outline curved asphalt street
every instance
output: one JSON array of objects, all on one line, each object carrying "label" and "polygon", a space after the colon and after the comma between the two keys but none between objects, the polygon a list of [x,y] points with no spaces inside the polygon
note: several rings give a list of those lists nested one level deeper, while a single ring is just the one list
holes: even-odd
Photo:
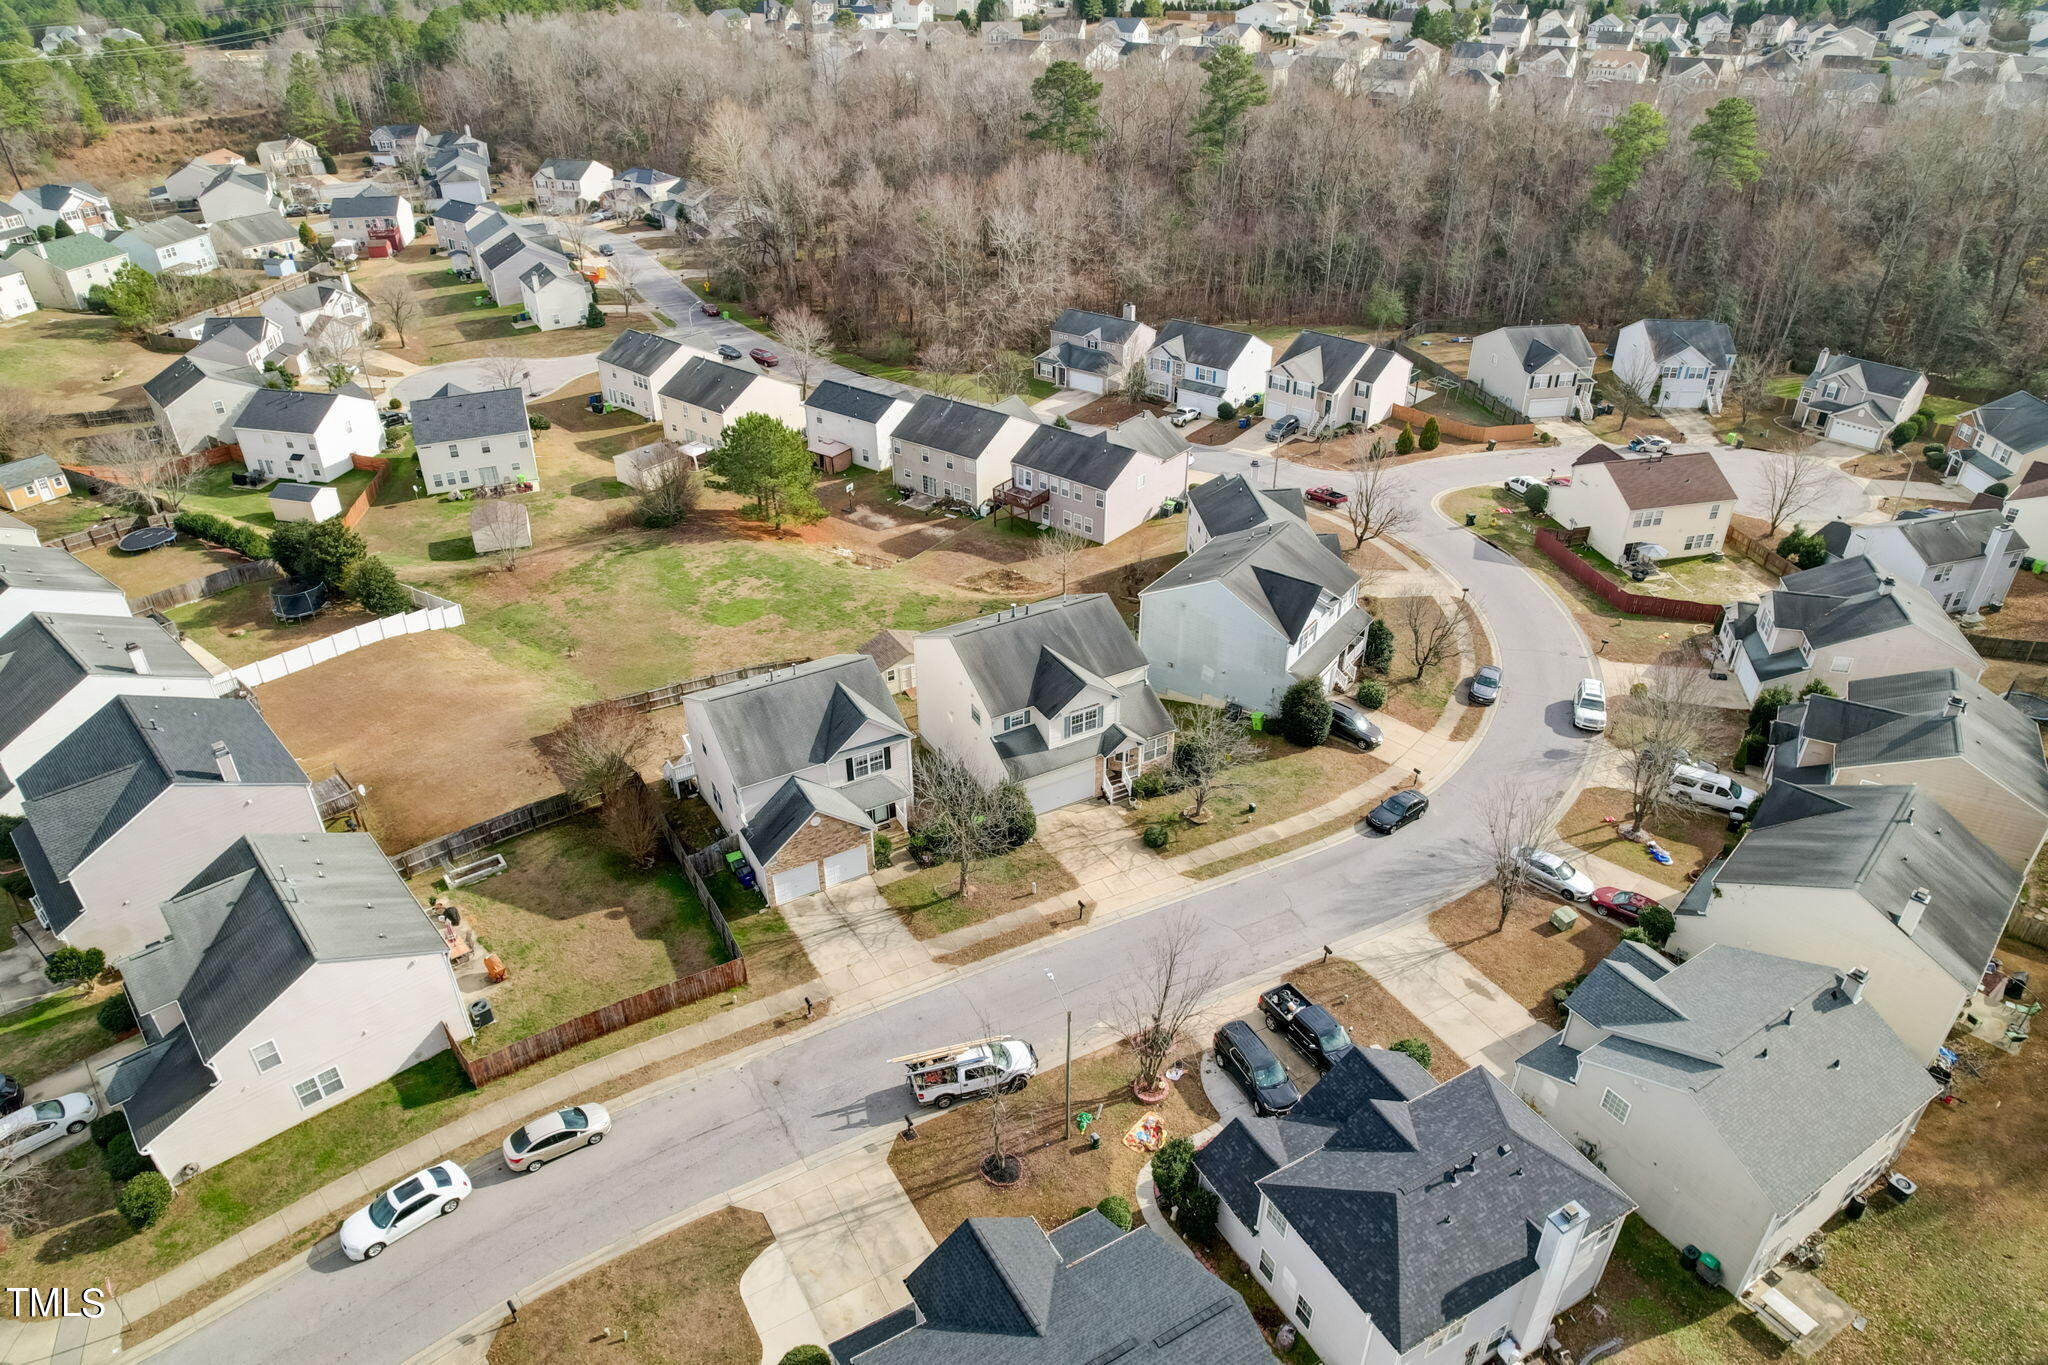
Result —
[{"label": "curved asphalt street", "polygon": [[[195,1365],[405,1361],[547,1275],[632,1233],[787,1164],[901,1124],[911,1102],[890,1057],[923,1043],[995,1032],[1022,1034],[1045,1056],[1057,1056],[1070,1008],[1079,1038],[1102,1018],[1130,960],[1169,910],[1198,915],[1233,980],[1274,972],[1319,953],[1321,946],[1424,913],[1481,879],[1467,861],[1482,798],[1503,783],[1534,778],[1545,798],[1574,791],[1591,742],[1570,727],[1568,696],[1592,668],[1588,645],[1561,604],[1523,568],[1428,508],[1438,493],[1564,466],[1585,443],[1423,461],[1403,471],[1419,516],[1404,540],[1468,591],[1488,623],[1509,685],[1472,751],[1452,777],[1424,773],[1432,812],[1391,839],[1348,835],[1288,860],[1264,863],[1170,903],[1006,955],[895,1003],[825,1019],[779,1046],[625,1109],[608,1143],[529,1177],[512,1178],[495,1156],[472,1164],[478,1190],[459,1213],[416,1233],[377,1261],[350,1265],[325,1241],[300,1270],[160,1353],[158,1359]],[[1860,485],[1837,474],[1807,521],[1863,512],[1867,502]],[[1282,463],[1279,483],[1297,488],[1342,481],[1326,471]],[[1756,506],[1756,467],[1738,453],[1726,461],[1746,504]],[[1198,467],[1211,472],[1245,470],[1247,456],[1198,448]]]}]

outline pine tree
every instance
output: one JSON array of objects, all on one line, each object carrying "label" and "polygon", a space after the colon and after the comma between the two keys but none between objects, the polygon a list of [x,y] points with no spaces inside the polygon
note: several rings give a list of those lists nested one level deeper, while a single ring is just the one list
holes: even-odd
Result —
[{"label": "pine tree", "polygon": [[1441,442],[1440,429],[1437,419],[1432,416],[1426,420],[1417,443],[1417,449],[1424,451],[1436,450]]},{"label": "pine tree", "polygon": [[1208,77],[1203,85],[1205,104],[1192,129],[1198,157],[1205,165],[1219,165],[1229,147],[1242,137],[1244,124],[1251,110],[1269,103],[1270,94],[1249,53],[1236,45],[1225,45],[1201,65]]},{"label": "pine tree", "polygon": [[768,522],[778,530],[787,521],[806,523],[820,519],[825,514],[816,497],[813,460],[802,434],[763,412],[741,416],[726,427],[721,443],[704,457],[709,486],[748,498],[741,515]]},{"label": "pine tree", "polygon": [[1689,134],[1695,156],[1706,164],[1711,181],[1732,188],[1740,188],[1754,183],[1760,178],[1767,154],[1758,144],[1757,110],[1748,99],[1731,96],[1711,105],[1705,117]]},{"label": "pine tree", "polygon": [[329,140],[332,124],[328,105],[321,100],[317,86],[318,70],[312,55],[301,51],[292,57],[284,94],[284,122],[287,132],[320,146]]},{"label": "pine tree", "polygon": [[1416,437],[1409,426],[1404,425],[1395,445],[1396,454],[1403,456],[1414,453],[1417,447]]},{"label": "pine tree", "polygon": [[1595,167],[1593,189],[1589,199],[1593,207],[1604,212],[1620,202],[1640,179],[1650,163],[1664,150],[1668,142],[1668,133],[1664,119],[1653,105],[1638,102],[1633,105],[1606,131],[1612,150],[1608,158]]},{"label": "pine tree", "polygon": [[1025,115],[1028,138],[1049,144],[1057,150],[1083,156],[1107,133],[1097,111],[1103,86],[1078,63],[1066,59],[1052,62],[1032,84],[1030,93],[1039,113]]}]

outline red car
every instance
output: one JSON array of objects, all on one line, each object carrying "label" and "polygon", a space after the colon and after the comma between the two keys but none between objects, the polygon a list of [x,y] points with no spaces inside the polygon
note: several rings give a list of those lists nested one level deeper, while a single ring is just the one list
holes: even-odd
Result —
[{"label": "red car", "polygon": [[715,304],[708,302],[700,303],[700,313],[706,317],[716,318],[721,316],[721,309]]},{"label": "red car", "polygon": [[1659,904],[1656,900],[1642,894],[1613,887],[1599,887],[1592,894],[1591,905],[1628,926],[1637,923],[1642,912]]},{"label": "red car", "polygon": [[754,362],[766,368],[773,368],[779,364],[779,356],[765,347],[756,347],[749,350],[749,355]]},{"label": "red car", "polygon": [[1348,495],[1330,487],[1318,487],[1307,490],[1305,497],[1310,501],[1332,508],[1342,507],[1348,503]]}]

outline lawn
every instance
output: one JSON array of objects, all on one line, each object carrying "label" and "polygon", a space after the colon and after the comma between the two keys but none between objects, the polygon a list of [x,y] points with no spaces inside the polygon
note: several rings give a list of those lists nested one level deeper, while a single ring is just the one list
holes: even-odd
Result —
[{"label": "lawn", "polygon": [[1689,885],[1686,873],[1702,869],[1710,859],[1720,856],[1728,838],[1724,816],[1671,806],[1649,820],[1649,832],[1674,861],[1662,866],[1652,859],[1643,845],[1620,836],[1618,830],[1631,811],[1631,793],[1615,787],[1591,787],[1581,792],[1558,826],[1559,836],[1572,846],[1605,859],[1682,893]]},{"label": "lawn", "polygon": [[141,597],[247,562],[241,556],[182,535],[174,543],[139,553],[124,552],[108,545],[77,551],[75,558],[104,576],[131,597]]},{"label": "lawn", "polygon": [[77,492],[9,514],[33,527],[42,541],[46,542],[87,529],[101,521],[122,514],[116,509],[82,494]]},{"label": "lawn", "polygon": [[[238,487],[232,483],[233,475],[242,471],[240,466],[221,465],[208,468],[195,479],[183,505],[184,510],[207,513],[244,522],[267,534],[277,523],[269,505],[269,489]],[[375,475],[373,470],[353,469],[332,481],[344,510],[351,505]]]},{"label": "lawn", "polygon": [[170,363],[171,357],[149,351],[123,336],[119,325],[109,316],[41,310],[0,325],[0,384],[26,389],[55,412],[91,411],[111,407],[138,406],[145,402],[139,385]]},{"label": "lawn", "polygon": [[1541,1020],[1557,1025],[1560,1017],[1550,993],[1568,985],[1595,967],[1619,941],[1619,928],[1582,910],[1574,927],[1560,934],[1548,921],[1558,902],[1531,893],[1523,896],[1504,928],[1499,927],[1498,905],[1491,887],[1482,886],[1430,914],[1430,929],[1493,984]]},{"label": "lawn", "polygon": [[1448,1080],[1466,1070],[1468,1063],[1374,978],[1356,964],[1340,957],[1296,967],[1286,977],[1311,999],[1331,1011],[1359,1045],[1387,1048],[1401,1040],[1415,1038],[1429,1044],[1432,1054],[1430,1073],[1439,1080]]},{"label": "lawn", "polygon": [[1231,771],[1226,790],[1211,792],[1205,824],[1189,824],[1183,817],[1194,801],[1190,792],[1171,792],[1139,800],[1127,823],[1136,832],[1157,820],[1169,820],[1173,831],[1170,843],[1158,853],[1164,857],[1195,851],[1249,830],[1258,829],[1332,801],[1388,771],[1384,761],[1333,740],[1311,748],[1300,748],[1274,734],[1262,734],[1252,737],[1266,757]]},{"label": "lawn", "polygon": [[[1382,681],[1387,684],[1386,714],[1426,732],[1435,726],[1451,702],[1466,672],[1464,655],[1458,652],[1419,671],[1416,666],[1417,628],[1425,642],[1445,621],[1445,610],[1436,600],[1427,596],[1379,599],[1373,603],[1374,614],[1387,623],[1395,636],[1396,654]],[[1417,614],[1416,630],[1408,625],[1410,610]]]},{"label": "lawn", "polygon": [[297,646],[341,632],[372,619],[366,611],[349,602],[333,602],[308,620],[279,622],[271,606],[271,589],[283,580],[274,579],[247,584],[167,610],[164,614],[193,642],[233,668],[270,657]]},{"label": "lawn", "polygon": [[960,870],[956,863],[943,863],[879,885],[885,901],[896,910],[915,938],[929,939],[1074,890],[1077,884],[1063,866],[1036,841],[1028,842],[1004,855],[979,862],[971,867],[966,896],[955,895]]},{"label": "lawn", "polygon": [[676,1360],[683,1342],[694,1365],[752,1365],[760,1359],[761,1343],[738,1290],[741,1275],[775,1240],[766,1218],[752,1211],[729,1206],[645,1244],[520,1307],[517,1321],[499,1330],[488,1348],[489,1365],[551,1365],[555,1362],[641,1362],[660,1365]]},{"label": "lawn", "polygon": [[96,1013],[103,1001],[119,992],[119,987],[101,987],[82,995],[70,989],[0,1017],[0,1055],[6,1071],[25,1086],[83,1061],[112,1044],[114,1038],[97,1024]]}]

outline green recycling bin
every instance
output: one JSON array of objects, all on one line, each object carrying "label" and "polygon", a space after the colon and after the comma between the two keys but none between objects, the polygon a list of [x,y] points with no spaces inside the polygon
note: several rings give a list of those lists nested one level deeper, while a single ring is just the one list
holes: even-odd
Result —
[{"label": "green recycling bin", "polygon": [[1465,525],[1468,527],[1476,527],[1476,513],[1470,512],[1465,513]]}]

